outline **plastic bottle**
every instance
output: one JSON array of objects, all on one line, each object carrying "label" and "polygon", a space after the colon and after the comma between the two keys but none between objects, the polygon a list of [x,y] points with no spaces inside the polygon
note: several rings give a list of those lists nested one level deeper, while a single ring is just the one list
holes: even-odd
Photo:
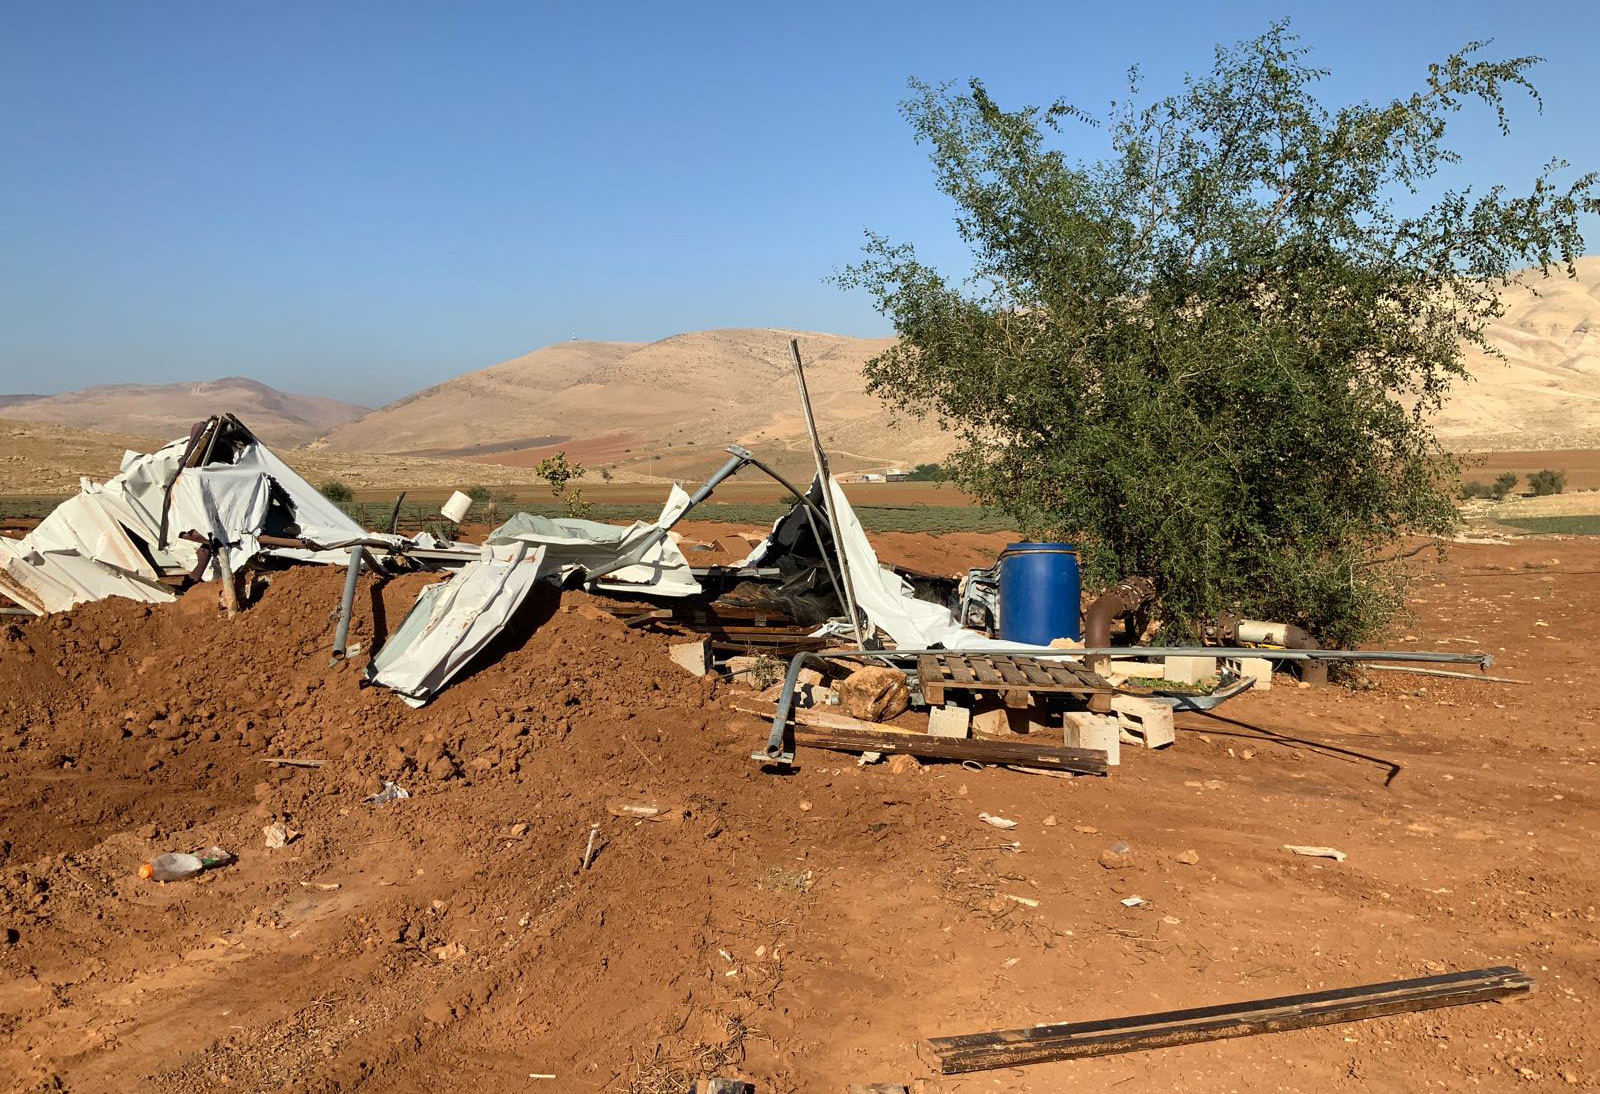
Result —
[{"label": "plastic bottle", "polygon": [[169,852],[157,856],[150,862],[141,865],[139,872],[142,878],[164,882],[183,880],[196,876],[204,870],[206,864],[196,855],[177,852]]},{"label": "plastic bottle", "polygon": [[189,879],[212,867],[227,865],[235,861],[235,856],[220,847],[208,846],[193,854],[177,852],[164,853],[139,867],[140,878],[165,882]]}]

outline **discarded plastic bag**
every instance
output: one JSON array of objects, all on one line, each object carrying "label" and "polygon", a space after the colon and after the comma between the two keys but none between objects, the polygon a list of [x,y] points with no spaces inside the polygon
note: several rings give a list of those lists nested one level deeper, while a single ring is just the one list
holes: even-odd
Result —
[{"label": "discarded plastic bag", "polygon": [[385,779],[379,792],[365,799],[366,803],[383,804],[391,801],[409,799],[411,795],[408,791],[391,781]]}]

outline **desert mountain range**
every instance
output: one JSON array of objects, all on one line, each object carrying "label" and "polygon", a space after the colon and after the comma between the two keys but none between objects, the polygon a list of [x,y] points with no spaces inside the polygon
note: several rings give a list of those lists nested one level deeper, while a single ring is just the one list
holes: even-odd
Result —
[{"label": "desert mountain range", "polygon": [[[735,441],[772,454],[791,467],[805,464],[803,430],[788,361],[788,338],[799,337],[819,422],[837,462],[847,468],[936,460],[950,445],[936,422],[898,420],[862,389],[861,366],[890,341],[773,330],[734,329],[683,334],[652,343],[564,342],[436,385],[331,430],[319,444],[350,452],[398,452],[526,465],[559,448],[585,463],[605,463],[633,472],[695,476],[720,463],[720,445]],[[1506,292],[1506,313],[1488,332],[1504,359],[1474,350],[1467,356],[1476,380],[1460,385],[1437,423],[1442,438],[1457,451],[1600,447],[1600,260],[1600,256],[1579,259],[1579,280],[1554,277]]]},{"label": "desert mountain range", "polygon": [[234,413],[269,444],[286,447],[308,443],[334,427],[366,413],[368,408],[327,398],[290,394],[245,377],[229,377],[216,380],[165,384],[122,384],[100,385],[57,395],[0,395],[0,417],[11,420],[70,426],[90,430],[167,439],[185,434],[193,422],[222,411]]},{"label": "desert mountain range", "polygon": [[527,465],[557,449],[586,464],[607,464],[629,473],[696,476],[726,460],[720,446],[740,442],[788,470],[810,461],[789,355],[789,338],[799,338],[816,415],[831,454],[841,468],[935,460],[949,445],[932,424],[893,421],[887,408],[862,391],[861,366],[891,341],[764,329],[730,329],[682,334],[649,344],[568,341],[444,382],[330,431],[318,444],[342,452],[389,452]]},{"label": "desert mountain range", "polygon": [[[50,397],[0,397],[0,417],[156,437],[178,436],[196,419],[222,409],[235,412],[270,442],[285,446],[311,442],[314,454],[337,461],[338,454],[393,454],[419,461],[462,460],[526,469],[558,449],[588,466],[607,466],[622,478],[700,478],[725,459],[721,445],[742,443],[788,472],[803,473],[811,463],[789,362],[788,339],[798,337],[823,438],[839,470],[906,465],[939,459],[951,444],[936,422],[899,418],[863,390],[862,365],[891,341],[770,329],[728,329],[681,334],[651,343],[570,341],[461,375],[372,411],[332,400],[290,395],[241,377],[196,384],[103,386]],[[1503,359],[1474,350],[1467,355],[1476,380],[1459,386],[1436,424],[1445,443],[1459,452],[1600,448],[1600,255],[1578,260],[1579,280],[1534,278],[1505,294],[1506,314],[1488,330]]]}]

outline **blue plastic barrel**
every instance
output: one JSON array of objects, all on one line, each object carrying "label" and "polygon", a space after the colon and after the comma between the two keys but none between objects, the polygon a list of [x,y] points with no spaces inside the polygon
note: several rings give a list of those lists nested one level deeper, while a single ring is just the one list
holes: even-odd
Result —
[{"label": "blue plastic barrel", "polygon": [[1079,560],[1075,547],[1069,544],[1024,542],[1009,545],[1000,556],[999,593],[999,635],[1002,640],[1045,646],[1055,638],[1080,638],[1080,577]]}]

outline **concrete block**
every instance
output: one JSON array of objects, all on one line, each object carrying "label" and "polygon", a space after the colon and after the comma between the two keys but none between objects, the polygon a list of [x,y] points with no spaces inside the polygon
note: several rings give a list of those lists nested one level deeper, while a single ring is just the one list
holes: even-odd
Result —
[{"label": "concrete block", "polygon": [[669,646],[669,655],[673,661],[695,676],[704,676],[711,668],[711,651],[709,641],[702,639],[697,641],[678,643]]},{"label": "concrete block", "polygon": [[1158,679],[1163,677],[1163,668],[1159,660],[1154,662],[1128,659],[1112,659],[1106,667],[1101,671],[1101,675],[1114,683],[1120,683],[1131,678],[1139,678]]},{"label": "concrete block", "polygon": [[1169,656],[1164,659],[1163,679],[1190,684],[1218,675],[1218,661],[1215,657],[1195,656]]},{"label": "concrete block", "polygon": [[966,708],[952,704],[930,708],[928,730],[931,736],[957,738],[966,738],[970,736],[971,714]]},{"label": "concrete block", "polygon": [[1120,762],[1120,725],[1116,716],[1073,711],[1063,713],[1064,735],[1064,744],[1068,747],[1091,749],[1105,752],[1108,766],[1117,766]]},{"label": "concrete block", "polygon": [[1224,659],[1221,664],[1223,669],[1233,672],[1241,678],[1246,678],[1255,680],[1251,690],[1256,691],[1267,691],[1271,689],[1272,681],[1273,662],[1266,658],[1235,657]]},{"label": "concrete block", "polygon": [[1033,705],[1025,708],[999,707],[982,710],[971,715],[970,724],[973,732],[980,735],[1001,736],[1008,734],[1028,734],[1051,729],[1052,717]]},{"label": "concrete block", "polygon": [[1136,696],[1118,695],[1112,697],[1112,707],[1121,729],[1129,735],[1123,738],[1125,743],[1139,744],[1146,748],[1159,748],[1175,743],[1175,734],[1172,709],[1164,703]]}]

